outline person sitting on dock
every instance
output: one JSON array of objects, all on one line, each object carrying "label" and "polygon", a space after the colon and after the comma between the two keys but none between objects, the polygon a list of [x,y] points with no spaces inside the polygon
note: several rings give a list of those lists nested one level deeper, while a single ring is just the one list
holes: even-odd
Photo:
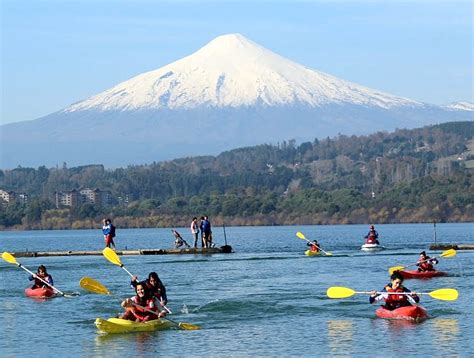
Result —
[{"label": "person sitting on dock", "polygon": [[433,264],[438,264],[439,261],[435,258],[431,258],[427,255],[425,251],[422,251],[419,256],[419,259],[417,264],[419,273],[420,272],[433,271],[435,271]]},{"label": "person sitting on dock", "polygon": [[311,251],[314,252],[319,252],[320,250],[320,246],[317,240],[313,240],[312,242],[307,242],[307,246],[309,246]]},{"label": "person sitting on dock", "polygon": [[[52,286],[54,285],[52,276],[47,273],[47,269],[44,265],[40,265],[37,270],[37,273],[30,276],[29,275],[29,280],[31,281],[35,281],[33,287],[32,285],[32,289],[42,288],[45,287]],[[47,281],[48,285],[43,282],[43,281]]]},{"label": "person sitting on dock", "polygon": [[155,298],[150,293],[146,287],[146,285],[142,283],[137,283],[135,287],[136,295],[123,301],[121,306],[127,310],[120,318],[137,322],[144,322],[166,316],[166,311],[160,311],[157,303]]},{"label": "person sitting on dock", "polygon": [[168,301],[167,298],[166,289],[163,283],[156,272],[150,272],[147,279],[141,282],[139,282],[137,276],[133,276],[131,283],[131,286],[135,288],[139,283],[145,286],[151,294],[159,301],[162,306],[166,305]]},{"label": "person sitting on dock", "polygon": [[[390,276],[391,281],[378,295],[375,290],[371,292],[369,299],[370,304],[384,300],[385,302],[384,307],[389,310],[393,310],[401,307],[408,306],[412,305],[412,303],[418,303],[420,299],[415,293],[403,286],[404,277],[397,271]],[[392,293],[410,293],[410,295],[404,294],[397,295]]]},{"label": "person sitting on dock", "polygon": [[365,244],[375,244],[379,245],[380,244],[378,240],[378,232],[375,230],[374,225],[370,225],[368,234],[364,237],[366,240]]},{"label": "person sitting on dock", "polygon": [[181,236],[176,230],[172,229],[171,230],[175,238],[175,248],[178,248],[184,245],[188,248],[190,248],[190,246]]}]

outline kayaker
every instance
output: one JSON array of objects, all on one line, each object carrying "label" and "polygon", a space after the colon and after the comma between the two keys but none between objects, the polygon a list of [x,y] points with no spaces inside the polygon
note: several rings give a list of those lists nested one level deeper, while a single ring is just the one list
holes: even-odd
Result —
[{"label": "kayaker", "polygon": [[141,283],[137,283],[135,289],[136,295],[123,301],[121,306],[127,310],[120,318],[137,322],[144,322],[166,316],[166,311],[160,311],[157,304],[156,300],[150,293],[147,289],[145,285]]},{"label": "kayaker", "polygon": [[[29,275],[29,280],[31,281],[35,281],[33,287],[32,285],[32,289],[35,289],[44,287],[53,286],[54,285],[52,276],[47,273],[47,269],[44,265],[40,265],[37,270],[37,273],[30,276]],[[48,285],[41,281],[40,279],[47,282],[49,284]]]},{"label": "kayaker", "polygon": [[136,287],[139,283],[145,285],[148,291],[159,301],[162,306],[166,305],[168,301],[167,298],[166,289],[163,283],[156,272],[150,272],[147,279],[141,282],[139,282],[137,276],[133,276],[131,283],[131,287]]},{"label": "kayaker", "polygon": [[[419,303],[419,297],[413,292],[403,286],[403,276],[397,271],[392,274],[390,278],[391,282],[385,286],[381,293],[376,293],[378,292],[372,290],[369,299],[370,304],[384,300],[385,302],[384,307],[389,310],[393,310],[401,307],[408,306],[412,305],[412,303]],[[403,293],[410,293],[410,295],[402,294],[404,295],[388,294],[392,292]]]},{"label": "kayaker", "polygon": [[378,240],[378,232],[375,230],[374,225],[370,225],[368,234],[364,237],[366,239],[365,243],[368,244],[375,244],[379,245],[380,244]]},{"label": "kayaker", "polygon": [[319,252],[320,250],[320,246],[317,240],[313,240],[312,242],[307,242],[307,246],[310,246],[310,250],[313,252]]},{"label": "kayaker", "polygon": [[420,272],[433,271],[435,271],[433,264],[438,264],[439,261],[435,258],[431,258],[427,255],[425,251],[422,251],[419,256],[419,259],[417,264],[419,273]]}]

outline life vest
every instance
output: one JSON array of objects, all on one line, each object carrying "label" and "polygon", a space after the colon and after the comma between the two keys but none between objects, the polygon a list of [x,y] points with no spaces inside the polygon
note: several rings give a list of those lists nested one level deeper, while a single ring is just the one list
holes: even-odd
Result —
[{"label": "life vest", "polygon": [[146,281],[146,284],[149,291],[154,297],[161,301],[163,297],[163,291],[159,282],[157,287],[153,286],[148,282],[150,281]]},{"label": "life vest", "polygon": [[318,252],[320,251],[318,247],[316,245],[312,244],[310,248],[311,251],[314,252]]},{"label": "life vest", "polygon": [[[147,300],[145,305],[142,305],[138,296],[134,296],[132,299],[133,302],[140,305],[142,307],[136,306],[130,307],[130,309],[135,317],[141,321],[145,320],[145,318],[149,317],[152,319],[156,319],[158,318],[157,306],[156,308],[155,300],[152,298]],[[155,315],[148,311],[153,311],[157,312],[157,314]]]},{"label": "life vest", "polygon": [[[406,295],[389,294],[387,298],[384,299],[385,303],[385,308],[392,310],[401,307],[406,306],[410,306],[411,304]],[[399,288],[395,289],[389,286],[385,287],[386,292],[390,292],[388,293],[394,292],[401,293],[405,292],[406,293],[403,288]]]},{"label": "life vest", "polygon": [[377,235],[371,234],[370,234],[367,239],[366,242],[368,244],[375,244],[377,243],[376,236]]},{"label": "life vest", "polygon": [[[39,288],[44,286],[47,286],[43,281],[45,281],[45,282],[50,282],[52,280],[50,279],[50,275],[49,274],[46,274],[46,275],[39,275],[38,273],[36,273],[36,276],[38,276],[39,278],[36,278],[34,279],[34,286],[33,287]],[[39,279],[40,278],[43,280],[42,282],[41,280]]]},{"label": "life vest", "polygon": [[419,270],[423,272],[424,271],[434,271],[434,268],[429,257],[424,260],[421,260],[424,262],[419,262],[418,264]]}]

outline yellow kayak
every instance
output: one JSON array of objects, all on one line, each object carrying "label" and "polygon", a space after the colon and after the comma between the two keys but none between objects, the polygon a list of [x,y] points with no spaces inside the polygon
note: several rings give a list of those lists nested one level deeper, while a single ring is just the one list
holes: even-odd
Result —
[{"label": "yellow kayak", "polygon": [[176,326],[171,322],[164,320],[157,319],[142,323],[122,319],[118,318],[110,318],[106,320],[101,318],[97,318],[94,323],[100,332],[112,334],[118,333],[141,332],[147,332],[152,331],[169,329]]},{"label": "yellow kayak", "polygon": [[316,251],[306,250],[305,253],[306,256],[317,256],[321,255],[321,251]]}]

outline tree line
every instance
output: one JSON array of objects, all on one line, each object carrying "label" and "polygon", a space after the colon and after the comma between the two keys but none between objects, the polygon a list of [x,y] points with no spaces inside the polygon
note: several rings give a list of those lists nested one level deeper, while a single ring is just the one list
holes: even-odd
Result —
[{"label": "tree line", "polygon": [[[0,204],[0,226],[6,228],[39,229],[96,227],[102,216],[112,216],[117,225],[123,227],[166,226],[187,225],[190,217],[206,213],[219,221],[241,225],[267,225],[333,223],[460,221],[470,221],[474,219],[472,175],[474,122],[452,122],[410,130],[403,129],[392,132],[379,132],[365,136],[337,136],[298,144],[293,140],[273,145],[266,144],[227,151],[215,156],[201,156],[107,170],[103,165],[91,165],[68,168],[65,163],[60,167],[18,168],[0,171],[0,190],[28,193],[30,199],[26,205],[16,202]],[[86,204],[73,208],[55,208],[54,193],[82,187],[97,188],[110,191],[113,198],[127,197],[130,203],[124,207],[116,200],[110,208]]]}]

